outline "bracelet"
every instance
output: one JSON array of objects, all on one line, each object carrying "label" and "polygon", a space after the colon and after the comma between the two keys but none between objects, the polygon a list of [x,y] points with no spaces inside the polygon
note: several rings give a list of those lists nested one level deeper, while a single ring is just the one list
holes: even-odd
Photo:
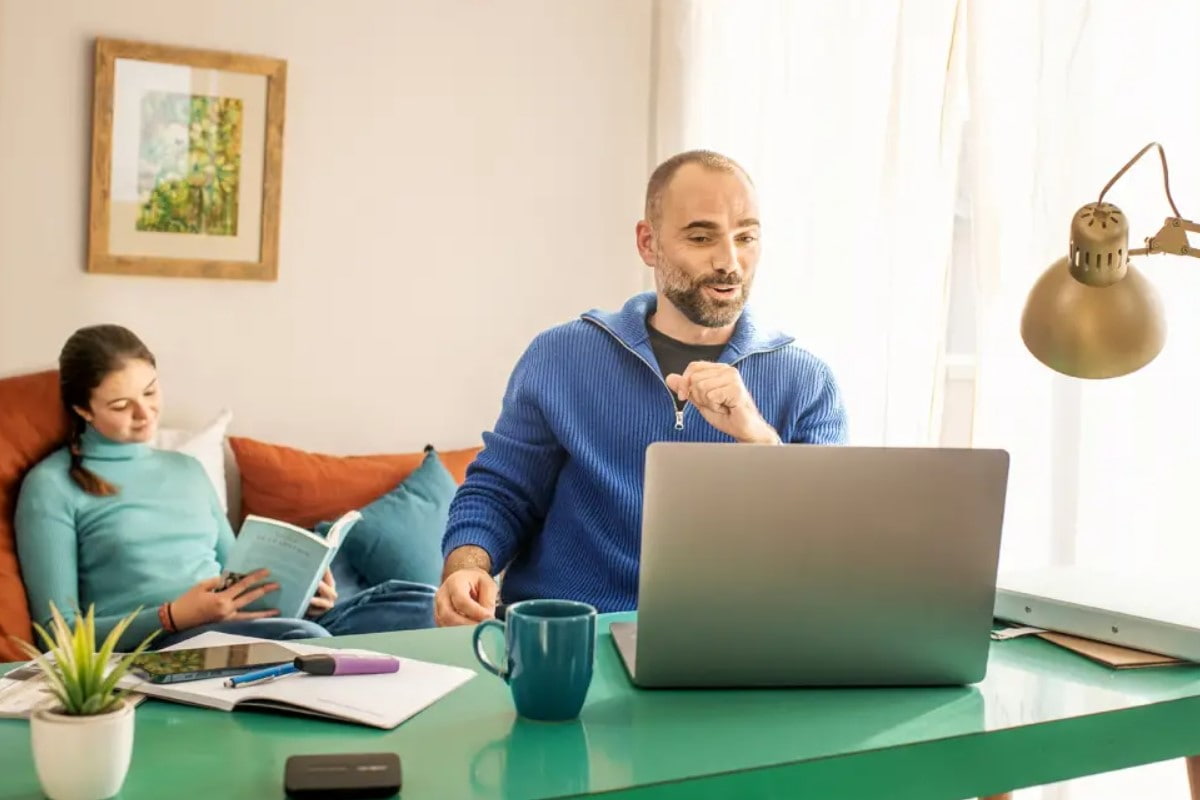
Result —
[{"label": "bracelet", "polygon": [[170,622],[172,632],[178,632],[178,627],[174,619],[173,614],[173,602],[167,602],[166,607],[167,615]]},{"label": "bracelet", "polygon": [[171,616],[170,603],[164,603],[158,607],[158,616],[161,627],[169,633],[173,633],[177,630],[174,623],[173,617]]}]

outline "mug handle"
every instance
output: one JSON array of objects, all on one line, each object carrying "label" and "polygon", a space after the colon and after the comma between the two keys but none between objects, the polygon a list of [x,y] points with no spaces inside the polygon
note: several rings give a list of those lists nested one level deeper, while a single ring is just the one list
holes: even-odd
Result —
[{"label": "mug handle", "polygon": [[504,758],[504,747],[507,743],[507,739],[499,739],[488,744],[481,748],[472,759],[469,772],[472,785],[479,791],[490,794],[496,792],[498,787],[483,780],[480,776],[480,768],[493,753],[498,752]]},{"label": "mug handle", "polygon": [[504,680],[508,679],[507,669],[497,666],[488,656],[484,650],[482,640],[483,633],[488,629],[493,627],[501,632],[505,630],[505,624],[494,619],[490,619],[479,623],[475,628],[473,635],[473,644],[476,656],[481,665],[490,672]]}]

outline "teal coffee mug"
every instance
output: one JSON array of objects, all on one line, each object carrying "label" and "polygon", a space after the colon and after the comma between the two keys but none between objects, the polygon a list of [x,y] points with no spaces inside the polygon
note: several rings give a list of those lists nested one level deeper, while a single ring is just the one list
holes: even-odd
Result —
[{"label": "teal coffee mug", "polygon": [[[510,686],[517,713],[528,719],[543,721],[562,721],[575,719],[581,711],[592,679],[595,651],[597,610],[592,606],[575,600],[525,600],[507,607],[504,621],[486,620],[475,627],[473,641],[476,656],[484,668],[506,681]],[[491,627],[504,632],[505,650],[501,665],[494,663],[484,651],[482,636]]]}]

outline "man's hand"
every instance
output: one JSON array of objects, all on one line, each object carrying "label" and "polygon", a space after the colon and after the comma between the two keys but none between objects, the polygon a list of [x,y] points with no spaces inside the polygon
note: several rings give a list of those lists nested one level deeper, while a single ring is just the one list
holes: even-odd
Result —
[{"label": "man's hand", "polygon": [[498,585],[487,571],[478,567],[466,567],[452,572],[446,577],[435,596],[434,620],[438,626],[468,625],[493,618],[498,596]]},{"label": "man's hand", "polygon": [[311,601],[305,615],[310,618],[317,618],[334,607],[338,597],[335,582],[331,571],[327,568],[318,586],[317,592]]},{"label": "man's hand", "polygon": [[781,438],[760,414],[737,369],[727,364],[697,361],[690,364],[682,375],[672,373],[666,377],[667,384],[680,400],[691,402],[713,427],[742,443],[779,444]]}]

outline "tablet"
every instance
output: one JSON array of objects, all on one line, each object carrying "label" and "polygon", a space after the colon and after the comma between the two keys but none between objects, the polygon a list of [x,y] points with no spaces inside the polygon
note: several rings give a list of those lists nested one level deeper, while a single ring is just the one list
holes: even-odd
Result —
[{"label": "tablet", "polygon": [[132,661],[131,668],[133,673],[153,683],[174,683],[233,675],[260,668],[292,662],[297,657],[297,653],[275,642],[264,641],[211,647],[143,652]]}]

